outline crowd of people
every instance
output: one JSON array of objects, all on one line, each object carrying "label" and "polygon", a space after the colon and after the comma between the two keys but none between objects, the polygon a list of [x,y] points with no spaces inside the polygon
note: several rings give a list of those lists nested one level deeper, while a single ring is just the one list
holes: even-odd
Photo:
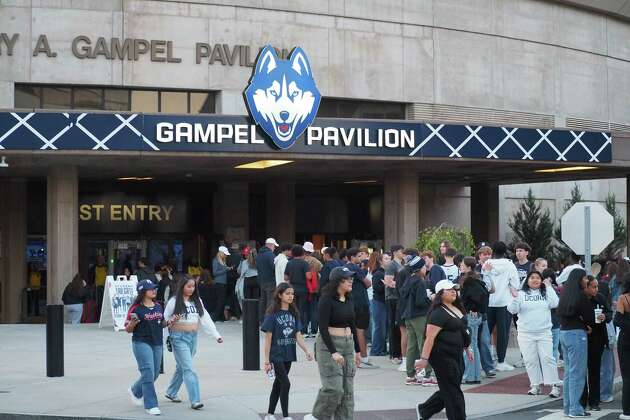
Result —
[{"label": "crowd of people", "polygon": [[[164,398],[179,403],[177,393],[183,381],[186,386],[192,409],[200,409],[199,386],[192,364],[199,327],[222,342],[214,323],[240,317],[240,302],[246,298],[259,299],[261,328],[265,335],[264,358],[266,372],[274,379],[266,419],[273,419],[279,401],[284,419],[289,419],[289,373],[299,345],[310,361],[315,355],[322,385],[308,419],[352,419],[354,407],[353,386],[356,369],[378,369],[370,357],[386,356],[404,375],[400,385],[436,387],[434,395],[416,407],[418,419],[428,419],[445,408],[448,419],[466,419],[466,409],[461,384],[477,384],[500,373],[524,366],[530,381],[529,395],[548,394],[550,398],[563,398],[564,415],[573,418],[586,417],[613,399],[616,349],[619,356],[623,385],[621,419],[630,419],[630,262],[624,258],[606,263],[602,271],[589,275],[575,254],[559,273],[550,268],[545,258],[530,259],[528,243],[516,243],[512,260],[504,242],[480,246],[473,257],[462,255],[446,241],[440,244],[439,253],[396,245],[383,253],[363,247],[344,250],[331,247],[315,250],[313,244],[281,245],[271,237],[258,249],[221,246],[209,270],[196,266],[191,274],[162,272],[159,279],[145,272],[138,285],[138,298],[129,313],[127,330],[133,333],[134,351],[142,377],[128,390],[134,403],[142,403],[150,414],[159,413],[153,382],[157,375],[156,355],[161,354],[163,326],[178,366]],[[519,352],[508,360],[508,343],[514,329]],[[316,337],[313,353],[305,338]]]}]

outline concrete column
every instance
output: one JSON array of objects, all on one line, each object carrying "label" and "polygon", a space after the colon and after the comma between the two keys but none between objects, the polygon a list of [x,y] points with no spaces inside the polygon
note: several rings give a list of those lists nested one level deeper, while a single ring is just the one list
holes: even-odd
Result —
[{"label": "concrete column", "polygon": [[273,237],[280,243],[294,243],[295,239],[296,224],[295,203],[295,184],[290,182],[271,182],[266,185],[266,237]]},{"label": "concrete column", "polygon": [[245,182],[226,182],[219,185],[213,201],[215,220],[214,224],[215,232],[222,234],[225,239],[230,242],[235,241],[243,242],[249,239],[249,184]]},{"label": "concrete column", "polygon": [[47,236],[48,270],[47,304],[62,304],[62,296],[64,288],[78,271],[78,172],[76,167],[64,167],[52,167],[48,174],[47,183]]},{"label": "concrete column", "polygon": [[395,244],[400,244],[404,246],[414,246],[418,237],[420,221],[420,182],[418,177],[408,173],[397,173],[386,175],[384,185],[384,234],[385,248]]},{"label": "concrete column", "polygon": [[22,292],[27,283],[26,257],[27,217],[26,211],[27,207],[27,185],[25,179],[8,179],[0,183],[0,225],[0,294],[3,298],[0,302],[0,322],[11,323],[21,322],[22,302]]},{"label": "concrete column", "polygon": [[626,254],[627,256],[627,252],[630,251],[630,175],[626,175],[626,223],[627,231],[626,250],[627,248]]},{"label": "concrete column", "polygon": [[482,182],[471,184],[470,215],[471,213],[471,232],[475,241],[478,242],[482,241],[493,242],[497,241],[499,237],[499,186]]}]

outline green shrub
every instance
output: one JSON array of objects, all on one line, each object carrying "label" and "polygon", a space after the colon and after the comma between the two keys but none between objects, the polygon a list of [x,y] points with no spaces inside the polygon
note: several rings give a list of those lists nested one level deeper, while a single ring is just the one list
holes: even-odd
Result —
[{"label": "green shrub", "polygon": [[474,252],[474,240],[469,230],[465,229],[459,229],[443,224],[439,226],[427,228],[421,231],[418,239],[416,245],[420,252],[427,250],[432,251],[436,256],[439,255],[439,246],[442,241],[449,241],[452,247],[456,249],[460,253],[466,256],[471,256]]}]

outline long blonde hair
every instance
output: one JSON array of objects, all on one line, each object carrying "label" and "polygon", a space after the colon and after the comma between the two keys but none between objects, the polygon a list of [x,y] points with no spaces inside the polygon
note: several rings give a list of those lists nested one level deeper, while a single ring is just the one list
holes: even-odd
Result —
[{"label": "long blonde hair", "polygon": [[256,259],[257,253],[256,249],[252,247],[247,257],[247,263],[249,267],[249,268],[254,269],[256,268]]},{"label": "long blonde hair", "polygon": [[219,263],[223,265],[226,265],[226,256],[222,251],[218,251],[216,257]]}]

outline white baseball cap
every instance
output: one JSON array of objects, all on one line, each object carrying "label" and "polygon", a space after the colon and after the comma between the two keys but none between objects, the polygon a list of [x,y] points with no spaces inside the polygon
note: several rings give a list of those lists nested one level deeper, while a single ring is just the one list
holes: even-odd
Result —
[{"label": "white baseball cap", "polygon": [[221,252],[226,255],[231,255],[228,249],[224,246],[220,246],[218,250],[220,251],[218,252]]},{"label": "white baseball cap", "polygon": [[271,237],[266,239],[265,244],[271,244],[277,247],[279,246],[279,245],[275,239]]},{"label": "white baseball cap", "polygon": [[320,251],[322,255],[323,255],[328,248],[329,247],[323,246],[325,247],[321,248],[321,251]]},{"label": "white baseball cap", "polygon": [[307,252],[313,253],[314,251],[314,246],[312,242],[308,242],[308,241],[303,244],[303,249]]},{"label": "white baseball cap", "polygon": [[442,290],[459,289],[459,284],[456,284],[448,280],[440,280],[435,286],[435,293],[437,294],[438,292]]}]

